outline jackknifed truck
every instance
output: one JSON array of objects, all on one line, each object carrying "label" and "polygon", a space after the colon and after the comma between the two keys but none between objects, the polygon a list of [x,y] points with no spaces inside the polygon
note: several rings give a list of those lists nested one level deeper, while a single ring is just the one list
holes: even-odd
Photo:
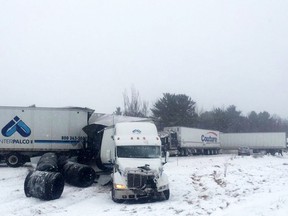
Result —
[{"label": "jackknifed truck", "polygon": [[74,156],[79,157],[80,160],[85,160],[96,164],[98,169],[109,174],[113,183],[112,190],[112,199],[116,202],[122,202],[126,200],[136,200],[142,198],[158,198],[169,199],[170,194],[168,177],[164,172],[163,166],[166,162],[167,156],[166,154],[164,160],[161,156],[161,142],[156,127],[153,122],[134,119],[129,122],[122,118],[121,122],[112,116],[113,121],[110,125],[98,122],[89,122],[94,110],[76,107],[58,108],[16,107],[0,107],[0,126],[1,130],[0,143],[0,157],[5,160],[8,166],[17,167],[22,165],[30,160],[30,157],[42,155],[48,152],[54,152],[59,155]]}]

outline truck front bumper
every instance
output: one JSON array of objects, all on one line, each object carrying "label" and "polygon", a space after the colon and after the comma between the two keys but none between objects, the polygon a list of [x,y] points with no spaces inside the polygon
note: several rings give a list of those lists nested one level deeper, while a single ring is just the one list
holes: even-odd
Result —
[{"label": "truck front bumper", "polygon": [[159,192],[155,189],[147,189],[143,190],[131,189],[124,189],[118,190],[120,189],[115,189],[115,193],[114,195],[116,199],[123,200],[135,200],[145,198],[159,198],[161,195],[162,197],[162,192]]}]

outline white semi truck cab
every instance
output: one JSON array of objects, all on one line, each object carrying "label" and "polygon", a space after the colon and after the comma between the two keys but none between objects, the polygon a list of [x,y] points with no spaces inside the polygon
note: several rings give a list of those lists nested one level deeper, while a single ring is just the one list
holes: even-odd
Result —
[{"label": "white semi truck cab", "polygon": [[152,123],[148,122],[123,122],[115,124],[115,127],[105,129],[103,136],[101,147],[101,159],[103,164],[113,164],[112,179],[113,184],[112,189],[112,198],[114,202],[122,202],[126,200],[136,200],[142,198],[160,198],[169,199],[170,192],[169,189],[169,184],[167,175],[163,171],[163,161],[161,157],[161,142],[157,132],[156,126]]}]

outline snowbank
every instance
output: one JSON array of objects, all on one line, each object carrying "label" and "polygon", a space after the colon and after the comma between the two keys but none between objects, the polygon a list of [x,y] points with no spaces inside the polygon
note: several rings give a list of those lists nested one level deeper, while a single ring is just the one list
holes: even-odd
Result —
[{"label": "snowbank", "polygon": [[110,186],[101,186],[95,183],[90,188],[77,188],[66,184],[62,195],[59,199],[51,201],[44,201],[34,198],[26,198],[23,187],[25,178],[31,168],[31,164],[20,168],[10,168],[0,164],[1,175],[0,180],[1,191],[0,198],[1,207],[0,205],[1,214],[6,216],[11,215],[27,216],[34,215],[53,215],[70,216],[83,215],[87,216],[104,215],[118,216],[127,215],[197,215],[228,216],[255,216],[259,215],[264,216],[272,215],[279,216],[288,216],[288,154],[282,157],[275,156],[247,157],[232,155],[203,156],[191,157],[171,157],[165,167],[165,172],[169,175],[171,193],[170,200],[166,201],[145,203],[141,202],[133,203],[116,204],[111,199]]}]

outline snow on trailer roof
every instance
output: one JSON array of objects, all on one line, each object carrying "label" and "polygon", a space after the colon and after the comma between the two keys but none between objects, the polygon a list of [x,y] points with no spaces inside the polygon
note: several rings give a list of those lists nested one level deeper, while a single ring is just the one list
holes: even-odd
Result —
[{"label": "snow on trailer roof", "polygon": [[125,116],[109,114],[93,113],[89,120],[89,124],[96,124],[106,126],[112,126],[116,124],[116,123],[125,122],[142,121],[152,121],[151,119],[147,118],[133,117],[129,116]]},{"label": "snow on trailer roof", "polygon": [[28,109],[32,110],[33,109],[54,110],[52,109],[57,110],[78,110],[85,111],[89,113],[90,113],[90,116],[94,111],[95,110],[85,107],[76,107],[72,106],[62,107],[38,107],[34,104],[35,105],[25,106],[0,106],[0,109]]},{"label": "snow on trailer roof", "polygon": [[117,123],[123,122],[150,121],[152,122],[152,120],[148,118],[141,118],[137,117],[125,116],[111,114],[93,113],[90,118],[89,121],[89,125],[85,126],[83,129],[83,130],[88,136],[92,136],[94,133],[102,130],[107,127],[110,127],[116,124]]}]

